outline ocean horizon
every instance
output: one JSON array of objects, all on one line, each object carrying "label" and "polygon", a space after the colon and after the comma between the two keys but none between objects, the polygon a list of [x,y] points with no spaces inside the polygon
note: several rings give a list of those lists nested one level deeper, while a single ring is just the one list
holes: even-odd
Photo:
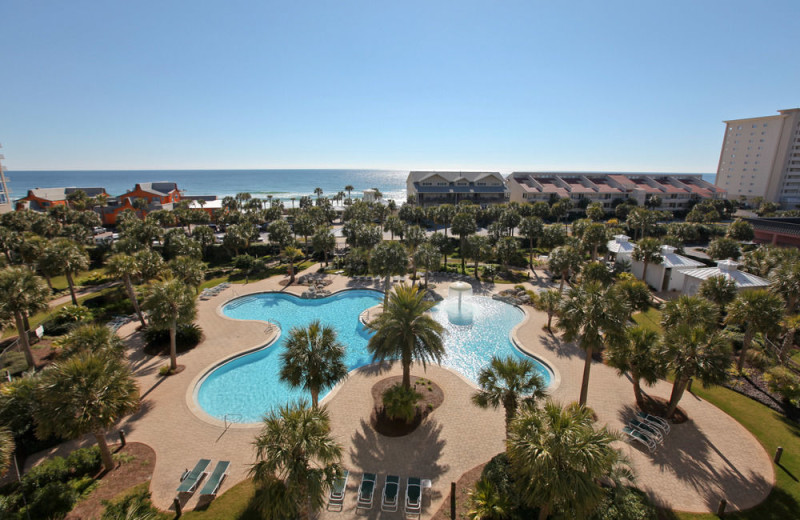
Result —
[{"label": "ocean horizon", "polygon": [[[103,187],[111,196],[117,196],[132,189],[136,183],[167,181],[177,183],[179,189],[187,196],[214,195],[220,198],[242,192],[248,192],[255,197],[264,198],[268,196],[286,201],[304,196],[314,196],[314,188],[321,187],[324,196],[330,196],[344,190],[347,185],[353,186],[352,197],[360,197],[363,189],[378,188],[385,198],[400,202],[406,200],[406,179],[410,170],[350,169],[267,169],[165,170],[7,170],[6,175],[12,200],[19,199],[27,195],[28,190],[36,188],[71,187]],[[619,173],[629,175],[702,175],[704,180],[713,183],[716,173],[630,172],[568,172],[573,173]],[[548,173],[568,173],[547,170]]]}]

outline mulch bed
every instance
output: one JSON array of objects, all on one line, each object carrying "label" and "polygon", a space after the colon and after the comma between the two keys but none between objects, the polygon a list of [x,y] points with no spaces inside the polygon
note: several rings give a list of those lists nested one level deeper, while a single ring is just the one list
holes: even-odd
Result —
[{"label": "mulch bed", "polygon": [[[456,483],[456,518],[460,519],[467,518],[467,514],[471,508],[469,493],[474,489],[477,482],[480,477],[486,462],[468,471],[461,476]],[[446,488],[440,491],[445,494],[445,498],[436,514],[432,518],[432,520],[450,520],[450,483],[442,483]]]},{"label": "mulch bed", "polygon": [[127,443],[125,447],[119,448],[113,453],[123,461],[118,463],[114,470],[99,476],[99,485],[87,498],[79,502],[67,516],[66,520],[88,520],[100,517],[104,509],[101,501],[112,499],[124,491],[132,487],[151,480],[155,465],[156,457],[154,450],[144,443]]},{"label": "mulch bed", "polygon": [[415,430],[429,414],[441,405],[444,400],[444,394],[440,387],[428,379],[411,375],[412,388],[423,396],[417,403],[417,412],[413,421],[408,423],[402,420],[393,420],[388,418],[383,410],[382,396],[385,390],[402,382],[402,376],[396,376],[383,379],[376,383],[371,390],[374,402],[374,407],[370,419],[371,426],[379,433],[389,437],[397,437],[409,434]]},{"label": "mulch bed", "polygon": [[755,369],[748,369],[745,374],[731,376],[723,386],[748,397],[791,419],[797,421],[800,417],[800,409],[796,408],[785,402],[779,394],[775,394],[770,391],[764,378],[763,373]]},{"label": "mulch bed", "polygon": [[[642,410],[652,415],[664,417],[669,406],[669,400],[651,396],[645,395]],[[675,424],[680,424],[685,422],[688,420],[688,416],[685,411],[680,407],[678,407],[670,421]]]}]

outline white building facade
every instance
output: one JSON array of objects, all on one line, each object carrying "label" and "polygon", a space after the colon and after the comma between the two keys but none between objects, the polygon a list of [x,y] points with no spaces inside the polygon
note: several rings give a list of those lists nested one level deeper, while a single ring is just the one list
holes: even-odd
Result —
[{"label": "white building facade", "polygon": [[[660,251],[662,262],[659,264],[648,263],[645,282],[657,291],[674,291],[681,290],[684,285],[684,271],[695,269],[706,266],[702,263],[675,253],[676,248],[668,245],[662,245]],[[631,271],[638,279],[642,280],[644,272],[644,263],[639,261],[632,261],[631,266]]]}]

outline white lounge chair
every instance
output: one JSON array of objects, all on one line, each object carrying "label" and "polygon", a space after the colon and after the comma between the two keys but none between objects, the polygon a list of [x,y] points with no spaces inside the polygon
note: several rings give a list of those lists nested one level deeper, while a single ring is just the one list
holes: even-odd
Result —
[{"label": "white lounge chair", "polygon": [[398,510],[399,502],[399,496],[400,478],[397,476],[387,475],[385,484],[383,490],[382,497],[381,510],[387,512],[394,512]]},{"label": "white lounge chair", "polygon": [[373,498],[377,475],[370,473],[364,473],[358,490],[357,506],[356,509],[371,509],[373,504]]}]

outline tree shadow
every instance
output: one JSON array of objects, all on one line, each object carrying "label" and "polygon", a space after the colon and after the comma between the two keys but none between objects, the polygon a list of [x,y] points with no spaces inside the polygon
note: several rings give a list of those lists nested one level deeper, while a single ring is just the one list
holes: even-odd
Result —
[{"label": "tree shadow", "polygon": [[[752,496],[766,496],[772,485],[761,476],[743,467],[739,467],[700,430],[692,420],[681,424],[673,424],[670,434],[666,435],[663,442],[654,452],[650,453],[639,443],[629,443],[649,458],[651,463],[658,467],[661,472],[671,473],[678,479],[687,483],[702,497],[710,511],[716,511],[721,499],[726,499],[730,509],[738,509],[745,506],[752,506]],[[617,413],[621,422],[626,423],[635,417],[637,407],[626,405]]]},{"label": "tree shadow", "polygon": [[556,357],[570,359],[574,357],[582,357],[586,354],[578,346],[573,343],[568,343],[563,341],[557,336],[551,332],[542,331],[537,337],[539,344],[543,346],[548,352],[555,354]]}]

